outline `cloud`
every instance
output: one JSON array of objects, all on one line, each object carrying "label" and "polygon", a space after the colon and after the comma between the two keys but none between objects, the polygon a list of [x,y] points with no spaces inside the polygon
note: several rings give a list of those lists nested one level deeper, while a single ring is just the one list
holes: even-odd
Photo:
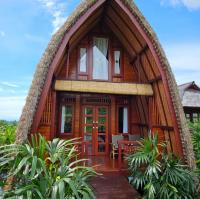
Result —
[{"label": "cloud", "polygon": [[66,20],[67,19],[66,12],[66,3],[62,3],[58,0],[38,0],[41,4],[46,10],[49,14],[50,13],[53,19],[52,18],[53,33],[55,33],[63,24]]},{"label": "cloud", "polygon": [[0,31],[0,37],[5,37],[5,32],[1,30]]},{"label": "cloud", "polygon": [[161,0],[161,5],[171,5],[175,7],[175,6],[179,6],[181,5],[186,7],[190,10],[200,9],[200,0]]},{"label": "cloud", "polygon": [[3,92],[4,91],[3,88],[0,87],[0,92]]},{"label": "cloud", "polygon": [[19,96],[15,97],[0,97],[0,119],[9,120],[19,120],[20,114],[21,116],[22,109],[25,103],[25,96]]},{"label": "cloud", "polygon": [[19,88],[19,85],[13,83],[7,82],[1,82],[2,85],[14,88]]},{"label": "cloud", "polygon": [[165,51],[166,53],[171,66],[176,76],[176,78],[179,84],[191,81],[195,81],[199,84],[200,84],[200,80],[199,76],[200,72],[200,42],[190,42],[186,43],[178,43],[168,44],[164,45]]}]

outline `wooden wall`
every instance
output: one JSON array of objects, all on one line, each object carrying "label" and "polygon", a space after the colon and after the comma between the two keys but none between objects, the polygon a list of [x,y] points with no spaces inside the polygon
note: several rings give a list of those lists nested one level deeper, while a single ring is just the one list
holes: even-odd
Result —
[{"label": "wooden wall", "polygon": [[[120,48],[122,51],[123,75],[119,77],[114,76],[113,73],[110,73],[109,81],[114,82],[126,82],[151,83],[154,91],[154,95],[151,99],[145,96],[134,96],[130,97],[129,107],[130,111],[130,133],[135,134],[147,135],[149,128],[154,132],[158,132],[160,141],[168,141],[168,150],[180,154],[181,149],[178,129],[176,128],[176,119],[173,114],[173,109],[170,101],[171,99],[167,89],[164,71],[159,67],[155,61],[155,58],[145,40],[126,14],[120,10],[118,5],[113,0],[105,12],[104,11],[105,16],[99,19],[97,24],[90,18],[92,25],[91,27],[88,26],[83,28],[85,32],[81,38],[77,37],[71,41],[70,45],[57,71],[55,71],[55,78],[58,79],[85,80],[90,80],[89,74],[78,74],[78,47],[82,45],[88,47],[91,54],[91,40],[94,35],[102,35],[108,37],[110,42],[110,52],[115,48]],[[43,114],[38,131],[45,135],[48,138],[50,138],[51,120],[53,112],[50,110],[53,105],[51,99],[51,90],[46,101],[46,105]],[[75,121],[74,131],[76,136],[80,136],[80,113],[81,109],[80,102],[80,96],[77,94],[75,108],[76,106]],[[112,133],[116,132],[116,121],[113,115],[116,114],[117,100],[114,96],[112,96],[111,113],[111,126],[110,128]],[[94,14],[94,19],[98,17]],[[80,36],[80,32],[76,33]]]}]

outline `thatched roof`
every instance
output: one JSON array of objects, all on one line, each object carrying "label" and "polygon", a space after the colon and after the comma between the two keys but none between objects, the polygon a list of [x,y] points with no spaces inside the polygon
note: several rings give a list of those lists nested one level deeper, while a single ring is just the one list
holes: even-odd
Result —
[{"label": "thatched roof", "polygon": [[179,86],[178,89],[179,87],[179,92],[181,99],[183,107],[187,107],[200,108],[200,88],[196,85],[194,81],[192,82],[186,83]]},{"label": "thatched roof", "polygon": [[[50,66],[63,39],[65,34],[69,31],[82,15],[88,11],[93,5],[102,0],[86,0],[81,3],[73,13],[67,20],[63,26],[54,34],[39,63],[36,70],[29,92],[26,102],[22,112],[17,131],[17,142],[21,142],[26,139],[28,134],[30,131],[35,113],[37,109],[38,104],[47,74]],[[194,164],[192,143],[191,145],[191,139],[187,125],[183,111],[182,106],[178,92],[177,85],[169,64],[166,57],[164,52],[158,40],[156,35],[144,17],[140,12],[135,4],[132,0],[120,0],[130,11],[142,29],[143,29],[147,36],[152,42],[152,44],[162,66],[165,73],[166,78],[170,92],[171,97],[178,123],[178,127],[180,132],[181,139],[183,147],[183,150],[187,163],[192,167]]]}]

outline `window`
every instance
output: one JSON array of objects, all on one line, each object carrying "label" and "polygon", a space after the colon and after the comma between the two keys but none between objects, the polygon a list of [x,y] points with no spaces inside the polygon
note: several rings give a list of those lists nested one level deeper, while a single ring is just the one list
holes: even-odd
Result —
[{"label": "window", "polygon": [[192,114],[193,120],[193,122],[197,122],[199,120],[198,113],[194,113]]},{"label": "window", "polygon": [[108,80],[108,39],[104,38],[96,37],[94,37],[93,44],[93,79],[102,80]]},{"label": "window", "polygon": [[189,123],[191,119],[190,120],[190,115],[191,114],[187,113],[185,115],[186,117],[186,119]]},{"label": "window", "polygon": [[79,54],[80,56],[79,64],[79,68],[80,72],[85,73],[86,73],[87,69],[87,49],[86,48],[82,48],[81,46]]},{"label": "window", "polygon": [[72,133],[73,116],[73,109],[72,105],[63,105],[62,108],[61,123],[61,134],[67,133],[68,134]]},{"label": "window", "polygon": [[119,50],[115,50],[114,53],[114,74],[119,75],[121,72],[121,52]]},{"label": "window", "polygon": [[126,107],[119,107],[118,110],[118,132],[121,133],[128,133],[128,108]]}]

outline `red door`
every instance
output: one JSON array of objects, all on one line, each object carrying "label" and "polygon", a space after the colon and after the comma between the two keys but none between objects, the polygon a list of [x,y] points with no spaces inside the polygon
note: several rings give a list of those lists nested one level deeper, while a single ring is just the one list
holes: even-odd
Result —
[{"label": "red door", "polygon": [[89,106],[84,106],[82,111],[82,134],[84,142],[84,144],[83,153],[87,155],[104,155],[108,154],[108,107],[106,106],[91,106],[87,105]]}]

